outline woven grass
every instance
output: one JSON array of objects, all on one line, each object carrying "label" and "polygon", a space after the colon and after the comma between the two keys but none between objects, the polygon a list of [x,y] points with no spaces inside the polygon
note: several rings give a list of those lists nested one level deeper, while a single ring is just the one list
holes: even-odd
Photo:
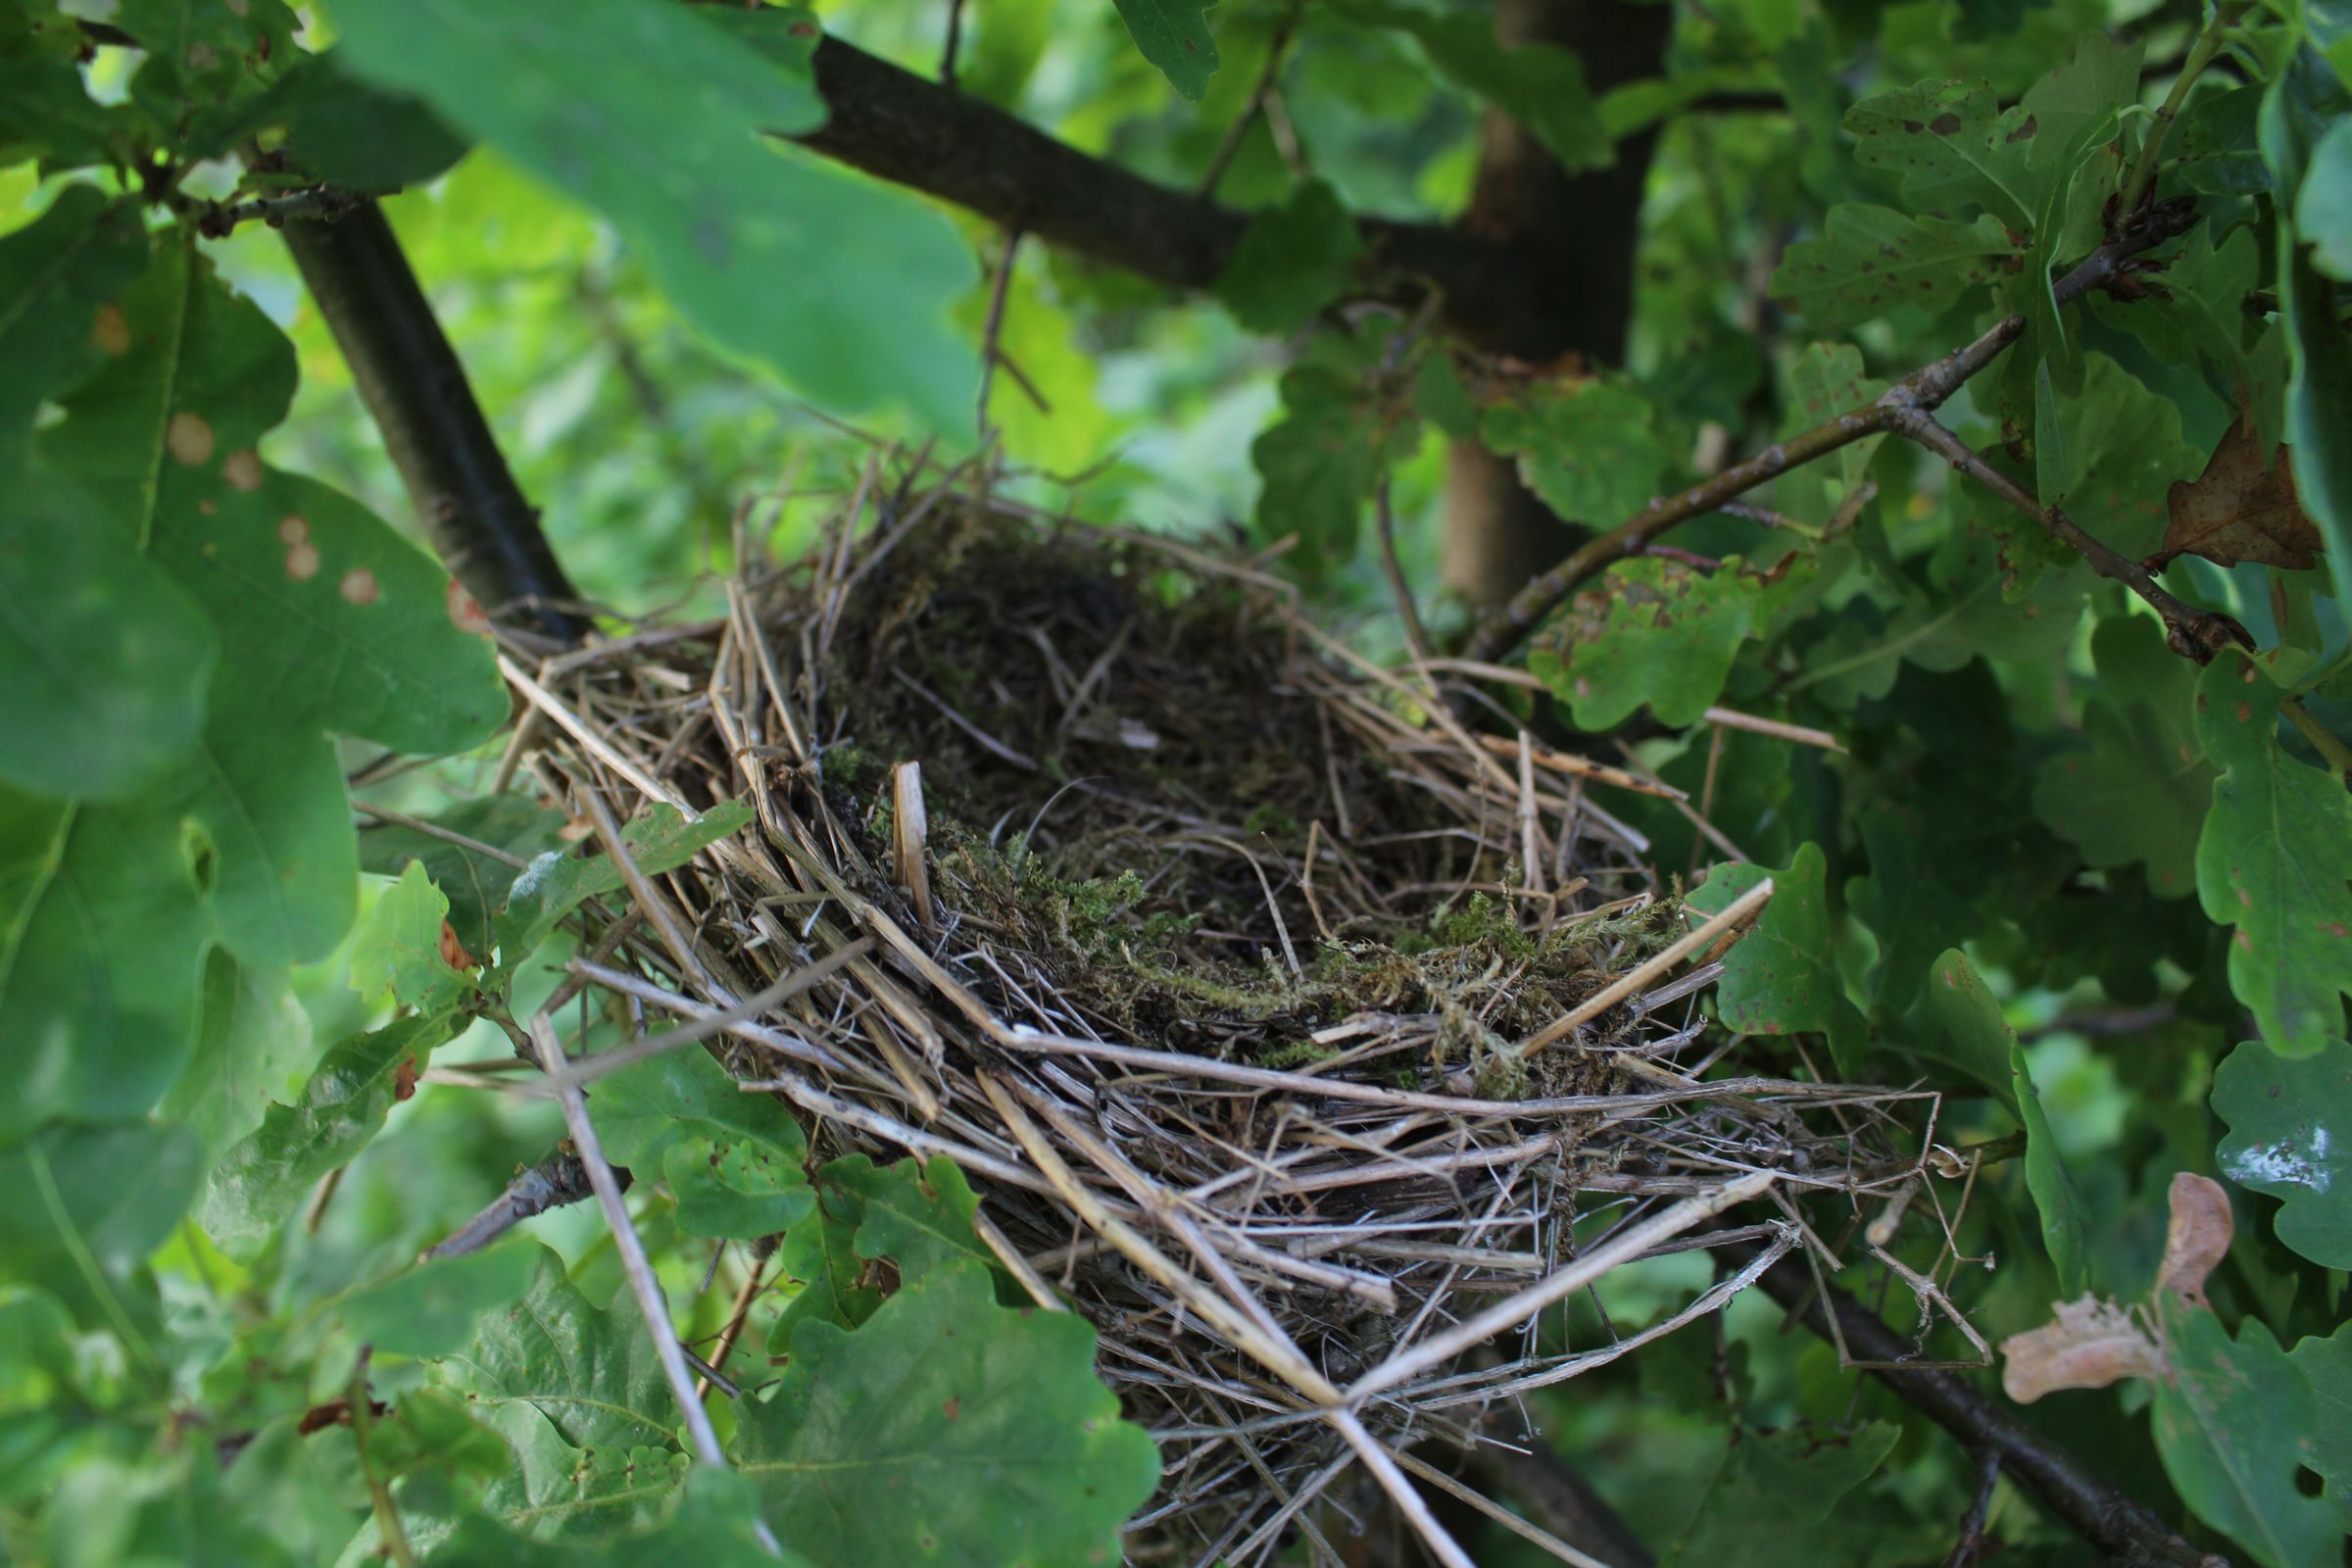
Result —
[{"label": "woven grass", "polygon": [[[744,571],[717,622],[654,629],[510,672],[536,710],[522,745],[548,784],[621,812],[651,799],[694,810],[744,798],[758,821],[681,872],[647,881],[575,969],[662,1025],[696,1019],[731,1071],[796,1106],[819,1154],[948,1155],[982,1193],[981,1236],[1042,1307],[1080,1311],[1100,1329],[1100,1372],[1161,1446],[1164,1485],[1128,1539],[1131,1559],[1255,1564],[1299,1536],[1328,1557],[1336,1483],[1357,1464],[1448,1561],[1424,1487],[1499,1511],[1453,1479],[1450,1452],[1510,1435],[1512,1396],[1589,1372],[1717,1307],[1800,1239],[1793,1192],[1892,1192],[1915,1174],[1890,1127],[1899,1097],[1730,1070],[1694,1004],[1760,897],[1701,929],[1642,863],[1646,844],[1595,797],[1664,787],[1534,745],[1490,704],[1475,733],[1448,710],[1446,671],[1377,668],[1317,628],[1269,575],[1169,541],[1052,520],[955,489],[890,496],[864,490],[808,559]],[[1563,1347],[1551,1307],[1630,1259],[1733,1237],[1769,1242],[1759,1257],[1640,1334]]]}]

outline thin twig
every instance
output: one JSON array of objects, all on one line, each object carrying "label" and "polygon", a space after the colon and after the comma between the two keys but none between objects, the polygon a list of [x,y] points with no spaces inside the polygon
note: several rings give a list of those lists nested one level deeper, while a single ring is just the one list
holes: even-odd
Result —
[{"label": "thin twig", "polygon": [[1511,1048],[1513,1054],[1524,1057],[1569,1037],[1580,1026],[1620,1003],[1648,989],[1653,982],[1691,954],[1703,951],[1723,936],[1740,932],[1758,915],[1775,891],[1774,881],[1767,876],[1706,921],[1587,1000],[1537,1034]]},{"label": "thin twig", "polygon": [[989,412],[995,370],[1003,357],[999,345],[1011,276],[1023,231],[1018,225],[1008,226],[994,280],[983,333],[981,378],[977,401],[977,431],[979,440],[985,445],[990,433]]},{"label": "thin twig", "polygon": [[1250,129],[1261,112],[1276,81],[1299,15],[1300,6],[1296,4],[1287,9],[1270,37],[1264,65],[1241,112],[1227,127],[1211,156],[1198,190],[1201,200],[1211,200]]},{"label": "thin twig", "polygon": [[[1660,499],[1615,529],[1592,539],[1556,566],[1536,578],[1480,623],[1463,657],[1476,662],[1494,662],[1504,656],[1582,584],[1616,562],[1640,555],[1658,535],[1683,522],[1721,510],[1724,504],[1786,472],[1855,442],[1893,430],[1897,416],[1908,411],[1934,412],[2023,335],[2029,323],[2024,316],[2010,316],[1964,347],[1899,380],[1876,400],[1841,413],[1808,430],[1787,438],[1675,496]],[[2105,243],[2052,286],[2055,299],[2061,306],[2115,279],[2130,258],[2185,232],[2194,217],[2192,203],[2167,201],[2133,217],[2123,233]]]},{"label": "thin twig", "polygon": [[2252,636],[2232,617],[2219,612],[2194,610],[2158,585],[2146,565],[2120,554],[2076,523],[2060,507],[2043,507],[2020,483],[1988,463],[1926,410],[1915,407],[1896,411],[1888,428],[1930,451],[2034,521],[2050,535],[2082,556],[2099,575],[2123,583],[2156,611],[2166,625],[2168,642],[2174,651],[2203,663],[2222,648],[2232,644],[2252,648]]},{"label": "thin twig", "polygon": [[362,1346],[347,1391],[345,1401],[364,1478],[371,1500],[381,1547],[400,1568],[416,1568],[417,1560],[388,1483],[375,1466],[369,1447],[373,1413],[367,1376],[372,1347]]},{"label": "thin twig", "polygon": [[1408,648],[1416,661],[1425,665],[1434,658],[1434,651],[1399,561],[1396,545],[1390,475],[1384,467],[1376,492],[1376,514],[1382,565],[1396,603]]},{"label": "thin twig", "polygon": [[[2190,1568],[2210,1568],[2218,1560],[2180,1537],[2161,1517],[2097,1475],[2068,1448],[2029,1426],[1954,1371],[1906,1369],[1901,1363],[1917,1359],[1913,1344],[1841,1290],[1826,1286],[1817,1297],[1810,1272],[1791,1258],[1769,1267],[1761,1281],[1766,1291],[1821,1338],[1844,1342],[1891,1391],[1978,1451],[1991,1450],[2014,1482],[2099,1551],[2124,1560]],[[1727,1263],[1751,1255],[1751,1244],[1734,1243],[1721,1250]]]},{"label": "thin twig", "polygon": [[2116,209],[2120,217],[2135,214],[2154,185],[2169,130],[2201,74],[2221,52],[2229,29],[2235,24],[2240,7],[2228,4],[2217,9],[2211,21],[2195,40],[2161,107],[2156,111],[2143,147],[2123,189]]},{"label": "thin twig", "polygon": [[[566,1080],[564,1057],[549,1017],[542,1011],[528,1021],[527,1029],[542,1067],[559,1085],[559,1102],[573,1144],[606,1217],[614,1245],[655,1345],[658,1359],[679,1406],[699,1461],[721,1471],[729,1468],[668,1313],[665,1298],[638,1236],[619,1184],[605,1155],[581,1090]],[[761,1544],[775,1557],[783,1550],[763,1519],[755,1526]]]},{"label": "thin twig", "polygon": [[560,1147],[547,1157],[518,1175],[506,1190],[456,1233],[421,1254],[419,1262],[470,1253],[482,1250],[523,1220],[585,1199],[593,1193],[585,1165],[573,1151]]}]

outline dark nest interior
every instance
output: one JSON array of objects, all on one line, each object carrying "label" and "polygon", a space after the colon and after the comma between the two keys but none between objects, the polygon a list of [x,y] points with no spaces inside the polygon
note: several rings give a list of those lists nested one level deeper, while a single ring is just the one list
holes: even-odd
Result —
[{"label": "dark nest interior", "polygon": [[[1161,1446],[1164,1485],[1127,1538],[1131,1561],[1256,1564],[1297,1541],[1327,1561],[1350,1498],[1378,1487],[1447,1561],[1426,1499],[1442,1492],[1507,1518],[1455,1477],[1467,1448],[1524,1438],[1513,1396],[1588,1372],[1716,1307],[1798,1241],[1797,1192],[1892,1193],[1914,1177],[1885,1095],[1767,1076],[1698,1080],[1731,1048],[1695,1005],[1756,898],[1705,926],[1643,867],[1644,842],[1593,796],[1661,786],[1535,745],[1492,705],[1457,719],[1438,670],[1378,668],[1315,626],[1271,576],[1172,541],[1050,519],[962,489],[862,493],[807,560],[744,569],[718,621],[655,629],[549,660],[523,681],[543,778],[624,808],[748,801],[755,824],[650,885],[603,944],[602,973],[653,1020],[728,1017],[713,1050],[797,1108],[819,1154],[949,1155],[981,1193],[981,1238],[1041,1307],[1080,1311],[1100,1329],[1100,1372]],[[1623,1261],[1733,1235],[1769,1245],[1659,1324],[1595,1343],[1563,1344],[1557,1305]]]}]

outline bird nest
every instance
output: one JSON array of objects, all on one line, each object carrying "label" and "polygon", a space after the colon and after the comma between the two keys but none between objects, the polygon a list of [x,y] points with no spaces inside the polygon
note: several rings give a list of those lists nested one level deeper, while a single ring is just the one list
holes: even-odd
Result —
[{"label": "bird nest", "polygon": [[[818,1154],[948,1155],[981,1193],[980,1236],[1041,1306],[1080,1311],[1100,1330],[1099,1372],[1160,1445],[1164,1484],[1128,1538],[1132,1559],[1257,1563],[1301,1532],[1328,1551],[1315,1505],[1354,1462],[1435,1543],[1425,1485],[1531,1531],[1452,1478],[1492,1405],[1596,1368],[1722,1303],[1794,1243],[1788,1191],[1886,1187],[1909,1173],[1867,1097],[1788,1078],[1700,1078],[1719,1058],[1693,1001],[1759,896],[1701,927],[1642,865],[1645,841],[1591,797],[1663,785],[1560,754],[1454,716],[1435,665],[1384,670],[1326,634],[1261,570],[1163,539],[1065,523],[945,488],[854,509],[807,560],[742,571],[717,621],[649,630],[547,662],[527,692],[550,784],[698,808],[742,798],[757,820],[656,887],[605,938],[598,974],[670,1013],[727,1022],[720,1059],[797,1106]],[[1638,1333],[1571,1346],[1549,1308],[1626,1261],[1729,1237],[1769,1244],[1668,1318]],[[1774,1186],[1784,1200],[1740,1224],[1715,1215]]]}]

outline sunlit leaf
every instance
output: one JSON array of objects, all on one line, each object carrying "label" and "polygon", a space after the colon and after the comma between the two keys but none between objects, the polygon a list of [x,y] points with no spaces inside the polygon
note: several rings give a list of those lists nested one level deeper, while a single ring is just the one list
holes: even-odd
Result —
[{"label": "sunlit leaf", "polygon": [[[608,855],[576,856],[550,850],[540,853],[513,881],[491,924],[504,963],[511,967],[546,940],[559,921],[587,899],[614,892],[626,885],[622,871]],[[752,819],[751,809],[740,802],[724,802],[689,822],[673,808],[662,803],[622,826],[621,838],[638,869],[649,877],[683,865],[705,847],[741,829]]]},{"label": "sunlit leaf", "polygon": [[2213,1074],[2213,1110],[2230,1129],[2215,1153],[2220,1170],[2235,1183],[2280,1200],[2276,1232],[2286,1246],[2328,1268],[2352,1268],[2352,1046],[2339,1039],[2327,1044],[2320,1053],[2297,1060],[2284,1059],[2261,1042],[2241,1042],[2222,1062]]},{"label": "sunlit leaf", "polygon": [[972,352],[948,329],[947,313],[974,277],[972,259],[948,222],[909,198],[760,144],[760,135],[807,132],[824,122],[811,76],[747,51],[692,10],[650,0],[594,0],[557,10],[476,6],[462,0],[349,0],[336,11],[351,68],[385,86],[415,94],[463,130],[497,147],[535,175],[604,213],[641,252],[681,313],[718,343],[764,361],[798,386],[846,414],[900,397],[943,426],[966,409],[977,378]]}]

